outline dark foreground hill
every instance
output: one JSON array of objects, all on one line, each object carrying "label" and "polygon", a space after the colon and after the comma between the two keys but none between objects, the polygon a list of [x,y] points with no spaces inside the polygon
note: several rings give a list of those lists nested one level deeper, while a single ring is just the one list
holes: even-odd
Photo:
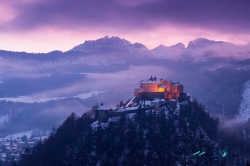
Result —
[{"label": "dark foreground hill", "polygon": [[[118,117],[110,118],[107,123],[100,123],[93,118],[93,112],[86,113],[79,117],[72,113],[58,129],[54,130],[46,141],[42,142],[38,142],[34,148],[30,150],[27,149],[26,152],[17,163],[12,163],[12,166],[93,166],[140,165],[153,165],[184,166],[218,165],[224,162],[233,162],[235,166],[238,164],[242,165],[247,162],[242,158],[222,157],[221,150],[227,148],[227,142],[223,142],[218,137],[217,131],[219,123],[219,119],[214,119],[207,114],[201,105],[196,101],[183,104],[179,110],[173,110],[167,106],[163,106],[160,110],[156,111],[152,109],[145,109],[139,108],[137,113],[133,113]],[[196,155],[192,155],[199,150],[201,152]],[[219,156],[213,156],[215,151]],[[200,155],[203,151],[205,155]]]}]

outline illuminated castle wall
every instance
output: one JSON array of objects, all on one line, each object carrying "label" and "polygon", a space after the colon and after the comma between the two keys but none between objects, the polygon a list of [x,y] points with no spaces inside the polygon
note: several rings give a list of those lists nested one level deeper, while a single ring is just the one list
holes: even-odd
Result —
[{"label": "illuminated castle wall", "polygon": [[169,81],[161,79],[159,80],[158,81],[156,77],[153,78],[151,75],[151,78],[147,80],[142,80],[140,83],[140,87],[139,89],[135,89],[134,94],[137,98],[144,98],[142,97],[151,98],[163,98],[167,100],[176,99],[178,99],[180,95],[183,91],[184,86],[178,83],[171,82],[171,80]]}]

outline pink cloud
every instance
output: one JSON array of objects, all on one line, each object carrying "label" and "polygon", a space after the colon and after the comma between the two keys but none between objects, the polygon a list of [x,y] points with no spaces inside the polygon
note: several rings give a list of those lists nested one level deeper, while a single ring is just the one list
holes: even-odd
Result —
[{"label": "pink cloud", "polygon": [[51,51],[56,49],[65,51],[82,42],[99,38],[107,35],[112,36],[119,36],[134,42],[140,42],[151,48],[155,47],[160,44],[169,45],[175,44],[181,42],[187,45],[189,41],[199,37],[203,37],[216,40],[232,41],[238,44],[244,44],[249,43],[250,39],[249,35],[250,23],[248,16],[250,13],[250,2],[246,0],[241,1],[239,4],[232,0],[226,1],[208,1],[198,2],[193,0],[189,1],[181,0],[172,1],[156,0],[139,1],[133,2],[109,0],[102,1],[96,0],[91,1],[83,0],[73,0],[75,1],[61,0],[50,1],[48,0],[35,0],[37,1],[26,0],[16,1],[18,0],[7,1],[5,0],[1,2],[0,10],[7,14],[0,16],[0,40],[3,44],[0,48],[5,49],[22,51],[46,52]]}]

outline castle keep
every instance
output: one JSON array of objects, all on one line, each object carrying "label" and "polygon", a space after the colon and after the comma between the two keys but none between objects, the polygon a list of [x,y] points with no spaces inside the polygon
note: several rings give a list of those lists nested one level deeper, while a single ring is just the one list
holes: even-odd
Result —
[{"label": "castle keep", "polygon": [[179,82],[177,83],[172,82],[171,80],[169,81],[161,79],[159,81],[155,76],[154,78],[151,76],[152,77],[147,80],[142,80],[140,83],[140,87],[139,89],[135,89],[134,93],[134,97],[135,96],[140,99],[144,98],[149,99],[160,98],[168,100],[174,99],[178,99],[180,97],[180,93],[183,93],[183,85],[179,84]]}]

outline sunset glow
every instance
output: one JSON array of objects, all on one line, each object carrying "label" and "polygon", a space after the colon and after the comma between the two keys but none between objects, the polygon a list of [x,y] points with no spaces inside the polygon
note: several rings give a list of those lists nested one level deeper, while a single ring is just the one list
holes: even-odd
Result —
[{"label": "sunset glow", "polygon": [[[203,2],[178,0],[176,1],[164,1],[158,0],[154,1],[150,0],[133,2],[113,1],[114,0],[100,1],[96,0],[92,1],[87,1],[75,0],[70,2],[65,0],[59,1],[50,1],[46,0],[32,1],[28,0],[18,1],[9,1],[5,0],[0,2],[0,12],[5,14],[0,15],[0,42],[2,50],[37,52],[49,52],[55,50],[66,51],[86,40],[94,40],[106,36],[118,36],[130,41],[132,43],[139,42],[145,44],[150,50],[161,44],[169,46],[182,42],[186,47],[190,41],[201,37],[213,40],[225,41],[240,45],[248,45],[250,42],[250,22],[246,16],[250,15],[249,6],[250,8],[250,2],[245,0],[238,3],[231,1],[209,1]],[[211,8],[215,6],[213,10],[211,13]]]}]

